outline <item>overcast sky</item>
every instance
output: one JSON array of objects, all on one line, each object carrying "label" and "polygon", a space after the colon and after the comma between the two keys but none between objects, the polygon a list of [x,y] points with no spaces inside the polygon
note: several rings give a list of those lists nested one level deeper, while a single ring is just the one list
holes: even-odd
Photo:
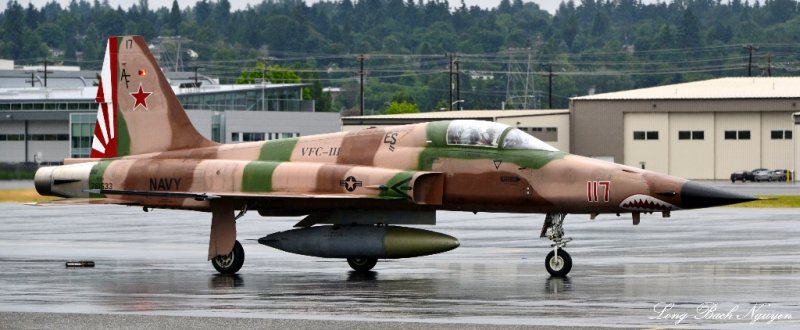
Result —
[{"label": "overcast sky", "polygon": [[[548,11],[553,14],[562,0],[522,0],[525,2],[535,2],[543,9]],[[483,8],[493,8],[498,6],[501,0],[465,0],[466,6],[472,6],[477,5]],[[249,4],[253,5],[262,2],[262,0],[229,0],[233,10],[239,9],[243,9]],[[108,0],[109,4],[115,8],[120,5],[125,9],[129,8],[131,5],[140,2],[137,0]],[[149,4],[152,9],[163,7],[171,8],[173,0],[149,0]],[[54,0],[17,0],[23,7],[27,7],[29,2],[35,6],[40,8],[45,4]],[[194,5],[197,0],[177,0],[182,9],[190,5]],[[5,10],[8,0],[0,0],[0,11]],[[55,0],[65,7],[70,3],[70,0]],[[452,6],[460,6],[460,0],[449,0]],[[311,3],[316,2],[316,0],[306,0],[307,3]],[[94,0],[86,0],[91,3]],[[576,0],[576,4],[580,2]],[[644,2],[651,2],[646,0]]]}]

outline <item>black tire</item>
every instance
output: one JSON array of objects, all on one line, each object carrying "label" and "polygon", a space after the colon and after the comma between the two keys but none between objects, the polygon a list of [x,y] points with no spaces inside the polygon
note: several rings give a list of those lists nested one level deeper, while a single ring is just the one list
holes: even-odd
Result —
[{"label": "black tire", "polygon": [[566,251],[562,249],[558,249],[558,257],[554,257],[555,255],[554,251],[550,251],[545,260],[545,265],[546,269],[551,276],[558,277],[564,277],[570,272],[572,265],[572,261],[570,255]]},{"label": "black tire", "polygon": [[245,255],[242,245],[236,240],[233,249],[228,255],[222,256],[217,256],[211,260],[213,266],[219,273],[224,274],[234,274],[240,270],[243,265],[245,259]]},{"label": "black tire", "polygon": [[366,272],[371,270],[377,263],[377,258],[369,258],[365,257],[365,258],[354,257],[352,258],[347,258],[348,263],[352,269],[358,272]]}]

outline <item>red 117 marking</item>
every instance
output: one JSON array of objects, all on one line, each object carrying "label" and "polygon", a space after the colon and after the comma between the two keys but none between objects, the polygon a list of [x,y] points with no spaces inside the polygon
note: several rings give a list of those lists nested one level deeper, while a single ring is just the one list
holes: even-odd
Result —
[{"label": "red 117 marking", "polygon": [[[609,202],[610,198],[610,191],[611,181],[587,181],[587,197],[589,202],[600,202],[599,195],[598,191],[603,191],[603,202]],[[597,186],[601,186],[600,190]]]}]

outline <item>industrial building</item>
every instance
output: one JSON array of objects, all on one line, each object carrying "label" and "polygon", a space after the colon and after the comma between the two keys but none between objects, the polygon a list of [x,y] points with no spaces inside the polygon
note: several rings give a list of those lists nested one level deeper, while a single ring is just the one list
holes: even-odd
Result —
[{"label": "industrial building", "polygon": [[518,128],[563,151],[569,152],[570,146],[570,123],[568,110],[467,110],[465,111],[447,111],[390,115],[342,117],[342,131],[348,131],[375,126],[401,125],[433,121],[466,119],[473,120],[481,120],[501,123]]},{"label": "industrial building", "polygon": [[[52,71],[46,79],[42,71],[0,70],[0,163],[57,163],[68,157],[89,157],[96,116],[97,71]],[[322,133],[339,131],[339,113],[315,113],[313,101],[302,100],[302,84],[219,85],[216,80],[183,72],[167,72],[166,76],[185,108],[194,125],[203,136],[218,142],[230,143],[276,139]]]},{"label": "industrial building", "polygon": [[800,77],[761,77],[757,78],[725,78],[571,98],[571,149],[573,153],[617,162],[691,179],[727,179],[733,171],[759,168],[796,170],[796,135],[792,115],[800,105]]}]

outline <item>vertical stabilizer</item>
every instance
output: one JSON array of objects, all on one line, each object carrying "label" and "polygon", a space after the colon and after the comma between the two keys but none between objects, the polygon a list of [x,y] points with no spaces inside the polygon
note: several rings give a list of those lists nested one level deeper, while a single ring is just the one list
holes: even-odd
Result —
[{"label": "vertical stabilizer", "polygon": [[120,36],[109,38],[106,50],[96,99],[98,103],[97,122],[95,127],[91,153],[91,158],[104,158],[212,146],[216,144],[204,138],[192,125],[187,115],[146,44],[142,36]]}]

